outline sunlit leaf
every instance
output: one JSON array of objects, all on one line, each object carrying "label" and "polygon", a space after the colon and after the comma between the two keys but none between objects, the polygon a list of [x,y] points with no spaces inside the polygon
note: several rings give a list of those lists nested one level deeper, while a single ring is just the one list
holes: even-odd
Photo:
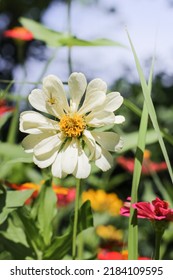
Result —
[{"label": "sunlit leaf", "polygon": [[126,47],[122,44],[108,39],[103,38],[90,41],[84,40],[71,35],[66,33],[57,32],[53,30],[47,28],[43,25],[33,20],[32,20],[25,18],[20,18],[20,21],[23,26],[28,29],[33,33],[35,39],[40,40],[44,42],[48,45],[53,47],[64,46],[72,47],[75,46],[113,46]]},{"label": "sunlit leaf", "polygon": [[[138,189],[141,176],[142,167],[144,150],[145,150],[148,121],[148,110],[146,101],[144,100],[142,113],[141,117],[139,130],[137,143],[137,147],[135,155],[134,169],[132,183],[131,198],[131,202],[132,204],[137,202],[138,200]],[[131,207],[130,210],[129,224],[128,243],[128,259],[133,260],[137,260],[138,258],[138,223],[137,214],[135,209]],[[152,82],[153,70],[153,66],[154,64],[152,63],[150,71],[149,83],[147,84],[145,81],[144,77],[140,76],[144,73],[139,73],[140,78],[141,82],[141,86],[142,86],[142,82],[145,82],[146,86],[147,87],[142,87],[142,90],[149,95],[151,95]]]}]

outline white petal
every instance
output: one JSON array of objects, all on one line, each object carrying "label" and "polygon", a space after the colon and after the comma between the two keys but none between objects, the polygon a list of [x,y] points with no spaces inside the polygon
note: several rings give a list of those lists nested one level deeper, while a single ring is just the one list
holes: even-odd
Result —
[{"label": "white petal", "polygon": [[48,118],[44,116],[39,113],[32,111],[25,111],[27,112],[22,112],[20,116],[20,128],[19,126],[20,131],[27,133],[35,134],[39,134],[44,131],[46,130],[49,131],[54,130],[55,132],[58,130],[59,130],[58,122],[55,121]]},{"label": "white petal", "polygon": [[91,126],[92,127],[98,127],[106,125],[110,125],[114,123],[115,121],[115,115],[112,113],[104,111],[94,111],[92,112],[86,116],[85,120],[86,120],[87,125]]},{"label": "white petal", "polygon": [[36,89],[34,89],[31,93],[28,98],[31,105],[36,109],[42,112],[48,113],[56,117],[60,118],[64,113],[63,109],[61,104],[59,104],[59,101],[56,95],[55,96],[55,92],[52,93],[52,92],[45,90],[47,91]]},{"label": "white petal", "polygon": [[102,91],[106,93],[107,89],[107,84],[102,80],[98,78],[94,79],[88,84],[87,90],[88,92],[93,91]]},{"label": "white petal", "polygon": [[42,90],[38,89],[33,89],[35,90],[32,90],[30,95],[28,97],[30,104],[36,109],[43,112],[46,112],[46,107],[45,109],[46,99],[48,98]]},{"label": "white petal", "polygon": [[84,130],[83,135],[83,139],[85,142],[90,151],[90,155],[89,158],[90,160],[94,160],[100,157],[101,153],[101,149],[99,145],[98,146],[95,140],[90,131],[86,130]]},{"label": "white petal", "polygon": [[80,148],[79,146],[78,151],[78,162],[76,167],[73,173],[73,175],[77,178],[81,179],[83,178],[87,178],[89,175],[91,171],[91,166],[89,162],[89,160],[84,151],[81,146]]},{"label": "white petal", "polygon": [[116,110],[121,106],[123,102],[123,98],[120,94],[119,92],[113,92],[109,93],[106,97],[106,98],[104,106],[104,110],[107,111],[112,112]]},{"label": "white petal", "polygon": [[116,151],[116,148],[119,143],[120,139],[120,136],[117,134],[113,132],[104,132],[92,131],[91,133],[97,142],[98,143],[105,149],[109,151]]},{"label": "white petal", "polygon": [[78,146],[77,142],[78,140],[74,138],[70,141],[72,142],[67,141],[62,150],[62,169],[65,173],[69,174],[73,173],[74,170],[77,164],[78,150]]},{"label": "white petal", "polygon": [[46,95],[56,99],[57,101],[58,106],[62,107],[62,109],[63,109],[67,112],[69,111],[69,107],[63,85],[60,79],[57,77],[53,75],[47,75],[43,80],[43,90],[44,90]]},{"label": "white petal", "polygon": [[37,157],[41,155],[45,154],[51,151],[56,147],[57,147],[57,149],[61,146],[63,142],[60,138],[58,134],[54,135],[49,136],[51,137],[46,138],[41,141],[35,146],[34,151],[35,156],[37,156]]},{"label": "white petal", "polygon": [[52,168],[51,170],[54,177],[61,178],[65,177],[67,175],[62,169],[62,151],[60,151],[57,155],[55,160],[53,164],[52,163]]},{"label": "white petal", "polygon": [[37,155],[33,155],[33,160],[36,165],[41,168],[45,168],[51,165],[55,160],[58,152],[57,148],[55,148],[49,152],[42,155],[36,156]]},{"label": "white petal", "polygon": [[72,100],[74,111],[77,111],[78,107],[78,106],[85,91],[86,90],[87,82],[85,77],[84,74],[75,72],[71,74],[68,81],[69,88],[71,100]]},{"label": "white petal", "polygon": [[125,121],[125,117],[120,115],[116,115],[118,116],[115,116],[115,120],[114,123],[119,124],[123,123]]},{"label": "white petal", "polygon": [[83,114],[87,113],[91,111],[98,106],[100,106],[104,102],[106,98],[106,94],[104,92],[100,91],[89,91],[91,92],[86,92],[86,94],[84,102],[82,106],[79,110],[78,113],[83,115]]},{"label": "white petal", "polygon": [[50,136],[50,134],[46,133],[42,133],[33,135],[32,134],[25,137],[22,142],[22,145],[25,150],[25,152],[29,153],[33,152],[34,147],[41,141],[46,138]]},{"label": "white petal", "polygon": [[100,158],[95,161],[96,166],[100,168],[102,171],[106,171],[110,169],[112,167],[113,163],[113,159],[111,155],[107,150],[103,149],[102,148],[102,153]]}]

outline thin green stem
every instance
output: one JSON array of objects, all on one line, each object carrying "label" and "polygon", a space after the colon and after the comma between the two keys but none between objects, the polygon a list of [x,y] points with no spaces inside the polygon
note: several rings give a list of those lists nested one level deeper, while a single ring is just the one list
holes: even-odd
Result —
[{"label": "thin green stem", "polygon": [[[68,33],[70,36],[71,32],[71,0],[67,0],[67,27]],[[72,69],[72,59],[71,52],[72,54],[72,49],[69,45],[68,50],[68,61],[69,75],[71,74],[73,70]]]},{"label": "thin green stem", "polygon": [[16,131],[18,124],[19,107],[19,101],[17,101],[15,111],[14,111],[10,126],[7,138],[7,142],[13,144],[16,142]]},{"label": "thin green stem", "polygon": [[154,259],[156,260],[160,260],[160,250],[161,242],[164,231],[157,231],[156,229],[155,234],[155,252]]},{"label": "thin green stem", "polygon": [[79,203],[80,197],[80,179],[75,179],[77,180],[76,185],[76,194],[75,205],[74,218],[73,231],[72,248],[72,257],[74,261],[76,258],[76,251],[77,235],[78,218]]}]

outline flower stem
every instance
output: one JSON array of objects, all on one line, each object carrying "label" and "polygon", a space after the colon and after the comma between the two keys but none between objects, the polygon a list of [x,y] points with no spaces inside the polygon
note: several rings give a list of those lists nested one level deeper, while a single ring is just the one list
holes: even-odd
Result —
[{"label": "flower stem", "polygon": [[76,246],[77,234],[78,218],[79,203],[80,193],[80,179],[77,179],[76,186],[76,196],[75,203],[74,220],[73,231],[72,248],[72,256],[73,260],[76,259]]},{"label": "flower stem", "polygon": [[160,248],[162,236],[162,233],[156,231],[155,242],[155,254],[154,258],[155,260],[159,260],[160,258]]}]

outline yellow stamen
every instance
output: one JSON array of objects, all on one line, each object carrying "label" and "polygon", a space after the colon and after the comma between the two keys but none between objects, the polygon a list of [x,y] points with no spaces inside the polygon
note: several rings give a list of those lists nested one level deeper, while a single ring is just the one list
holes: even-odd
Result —
[{"label": "yellow stamen", "polygon": [[59,123],[59,124],[61,131],[63,131],[67,137],[80,137],[86,126],[86,125],[85,121],[83,117],[77,114],[75,114],[71,116],[69,115],[64,115],[61,119]]},{"label": "yellow stamen", "polygon": [[56,99],[52,97],[50,97],[47,101],[50,105],[54,105],[56,103]]}]

